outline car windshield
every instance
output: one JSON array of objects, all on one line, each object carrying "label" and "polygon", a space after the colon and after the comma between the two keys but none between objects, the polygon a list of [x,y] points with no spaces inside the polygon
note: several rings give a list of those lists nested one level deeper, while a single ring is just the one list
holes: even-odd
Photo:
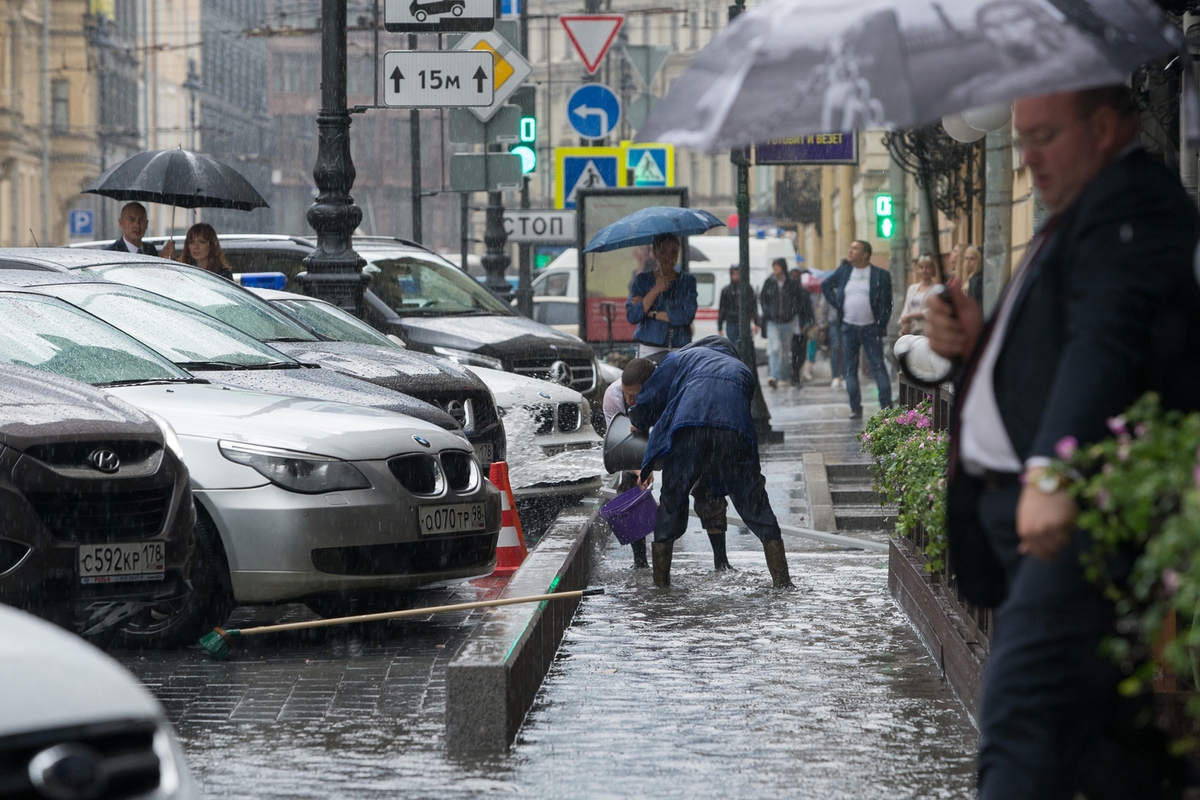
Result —
[{"label": "car windshield", "polygon": [[193,267],[108,265],[83,269],[81,273],[146,290],[172,299],[218,319],[260,341],[317,341],[316,337],[278,310],[234,284],[214,274]]},{"label": "car windshield", "polygon": [[26,294],[0,293],[0,362],[35,368],[98,386],[144,382],[190,380],[191,376],[134,339],[100,320],[55,298]]},{"label": "car windshield", "polygon": [[367,251],[359,253],[369,260],[363,271],[372,275],[371,290],[400,316],[433,315],[486,314],[511,316],[514,312],[481,285],[454,266],[432,254],[425,254],[418,251]]},{"label": "car windshield", "polygon": [[54,295],[89,312],[135,338],[185,369],[224,365],[257,366],[295,363],[293,359],[214,318],[162,296],[129,286],[96,284],[67,284],[38,287],[39,291]]},{"label": "car windshield", "polygon": [[395,343],[366,324],[345,311],[325,302],[316,300],[292,300],[275,300],[271,303],[298,319],[319,334],[331,340],[381,346],[396,347]]}]

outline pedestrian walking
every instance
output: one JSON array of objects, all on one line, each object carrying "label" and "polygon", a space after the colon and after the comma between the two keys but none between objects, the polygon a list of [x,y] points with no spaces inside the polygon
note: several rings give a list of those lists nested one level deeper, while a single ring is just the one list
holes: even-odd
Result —
[{"label": "pedestrian walking", "polygon": [[870,264],[871,246],[867,241],[855,240],[849,246],[846,261],[823,283],[822,290],[826,299],[837,309],[841,321],[840,330],[843,350],[844,372],[852,419],[860,419],[863,415],[858,370],[860,349],[864,352],[876,381],[881,408],[889,408],[892,404],[890,380],[882,349],[882,339],[892,312],[891,276],[887,271]]},{"label": "pedestrian walking", "polygon": [[901,325],[900,330],[901,334],[923,335],[926,304],[933,290],[942,284],[935,282],[935,268],[932,256],[924,253],[914,261],[914,282],[908,287],[900,320]]},{"label": "pedestrian walking", "polygon": [[233,274],[225,259],[217,234],[212,225],[201,222],[194,225],[188,230],[181,253],[178,259],[181,263],[197,266],[232,281]]},{"label": "pedestrian walking", "polygon": [[[642,358],[634,358],[624,368],[620,380],[609,385],[603,397],[602,406],[606,427],[610,425],[617,414],[628,413],[629,408],[635,405],[638,393],[645,382],[654,371],[655,365],[652,361]],[[627,471],[620,472],[616,489],[618,493],[630,490],[641,482],[641,470]],[[645,539],[641,539],[631,544],[635,568],[649,568]],[[647,473],[647,487],[653,482],[653,473]]]},{"label": "pedestrian walking", "polygon": [[760,293],[761,310],[768,341],[768,383],[771,388],[777,388],[780,382],[788,382],[788,354],[792,333],[792,321],[799,313],[802,289],[798,283],[789,280],[786,259],[778,258],[772,262],[773,275],[767,278]]},{"label": "pedestrian walking", "polygon": [[112,251],[136,253],[158,257],[158,249],[151,243],[143,241],[143,237],[148,227],[148,219],[146,209],[141,203],[131,202],[122,207],[118,220],[118,227],[122,230],[122,235],[105,249]]},{"label": "pedestrian walking", "polygon": [[[1200,290],[1192,273],[1192,256],[1200,231],[1200,218],[1175,174],[1138,144],[1139,107],[1125,85],[1017,100],[1012,117],[1017,139],[1050,218],[1035,237],[986,325],[979,304],[964,295],[956,281],[948,293],[954,309],[937,299],[930,304],[926,326],[934,352],[966,361],[956,392],[958,410],[951,432],[948,490],[948,540],[960,590],[975,604],[998,607],[981,698],[979,774],[980,798],[1179,798],[1184,763],[1168,755],[1166,738],[1148,721],[1154,717],[1149,696],[1124,697],[1118,689],[1125,673],[1100,646],[1116,632],[1113,606],[1086,577],[1080,559],[1089,547],[1088,533],[1076,529],[1077,506],[1049,465],[1059,442],[1071,436],[1083,447],[1108,435],[1106,424],[1146,391],[1157,391],[1164,406],[1191,412],[1200,407]],[[1122,582],[1132,562],[1111,561],[1111,579]]]},{"label": "pedestrian walking", "polygon": [[770,506],[761,469],[750,405],[754,391],[754,377],[725,337],[708,336],[667,356],[643,386],[628,414],[634,427],[651,432],[641,470],[644,476],[659,464],[662,470],[660,499],[652,546],[652,558],[655,586],[669,586],[673,543],[686,532],[688,493],[703,480],[710,498],[729,498],[746,526],[761,540],[774,586],[781,588],[792,586],[778,522]]},{"label": "pedestrian walking", "polygon": [[698,306],[696,278],[688,273],[683,273],[680,261],[680,239],[672,234],[660,234],[653,239],[652,251],[659,265],[652,271],[638,273],[634,278],[626,306],[627,321],[637,326],[632,337],[638,344],[638,357],[645,357],[678,349],[692,341],[692,326]]},{"label": "pedestrian walking", "polygon": [[840,329],[840,317],[836,308],[826,299],[822,293],[819,299],[821,304],[820,323],[823,334],[825,338],[829,354],[831,375],[831,388],[845,388],[844,371],[844,357]]},{"label": "pedestrian walking", "polygon": [[964,287],[967,297],[982,305],[983,301],[983,275],[982,271],[983,259],[982,251],[978,246],[968,245],[963,250],[960,263],[959,286]]},{"label": "pedestrian walking", "polygon": [[789,282],[795,285],[796,292],[797,314],[792,318],[790,351],[791,355],[791,377],[792,385],[798,388],[802,385],[802,370],[805,363],[808,347],[808,333],[815,321],[814,315],[809,294],[802,283],[802,271],[794,268],[789,274]]},{"label": "pedestrian walking", "polygon": [[[717,323],[718,333],[722,333],[736,345],[740,332],[740,269],[738,265],[730,265],[730,282],[722,291],[720,296]],[[760,318],[758,311],[758,298],[752,286],[751,289],[751,321],[752,335],[758,335]]]}]

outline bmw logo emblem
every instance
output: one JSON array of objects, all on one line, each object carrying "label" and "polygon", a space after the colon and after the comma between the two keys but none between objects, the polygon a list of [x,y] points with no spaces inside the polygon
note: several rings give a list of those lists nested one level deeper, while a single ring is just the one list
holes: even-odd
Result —
[{"label": "bmw logo emblem", "polygon": [[431,446],[430,442],[424,438],[418,435],[412,435],[412,439],[419,444],[427,448]]},{"label": "bmw logo emblem", "polygon": [[542,397],[546,399],[550,399],[551,395],[548,393],[544,391],[540,391],[539,394]]}]

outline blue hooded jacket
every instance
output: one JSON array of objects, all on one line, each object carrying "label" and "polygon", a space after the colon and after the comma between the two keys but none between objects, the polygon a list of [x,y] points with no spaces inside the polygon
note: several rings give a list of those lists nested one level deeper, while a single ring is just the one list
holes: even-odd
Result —
[{"label": "blue hooded jacket", "polygon": [[757,438],[751,415],[754,380],[751,371],[742,363],[728,339],[720,336],[708,336],[668,355],[639,390],[636,405],[629,409],[631,424],[642,430],[651,430],[642,469],[646,470],[671,450],[675,430],[687,427],[712,427],[732,430],[742,435],[757,454]]}]

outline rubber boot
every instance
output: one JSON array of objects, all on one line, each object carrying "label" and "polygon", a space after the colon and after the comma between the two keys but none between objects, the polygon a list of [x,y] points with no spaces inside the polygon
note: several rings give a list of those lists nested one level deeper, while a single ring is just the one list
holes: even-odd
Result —
[{"label": "rubber boot", "polygon": [[673,552],[673,542],[662,543],[653,542],[651,546],[653,569],[653,575],[654,585],[659,588],[665,588],[670,586],[670,571]]},{"label": "rubber boot", "polygon": [[784,545],[781,539],[764,542],[764,551],[767,563],[775,588],[795,588],[789,574]]},{"label": "rubber boot", "polygon": [[636,569],[642,569],[649,568],[649,564],[647,559],[646,538],[632,542],[631,546],[634,562],[633,567]]},{"label": "rubber boot", "polygon": [[719,531],[714,533],[709,531],[708,536],[713,552],[715,571],[736,571],[730,564],[727,557],[726,544],[726,535],[724,531]]}]

